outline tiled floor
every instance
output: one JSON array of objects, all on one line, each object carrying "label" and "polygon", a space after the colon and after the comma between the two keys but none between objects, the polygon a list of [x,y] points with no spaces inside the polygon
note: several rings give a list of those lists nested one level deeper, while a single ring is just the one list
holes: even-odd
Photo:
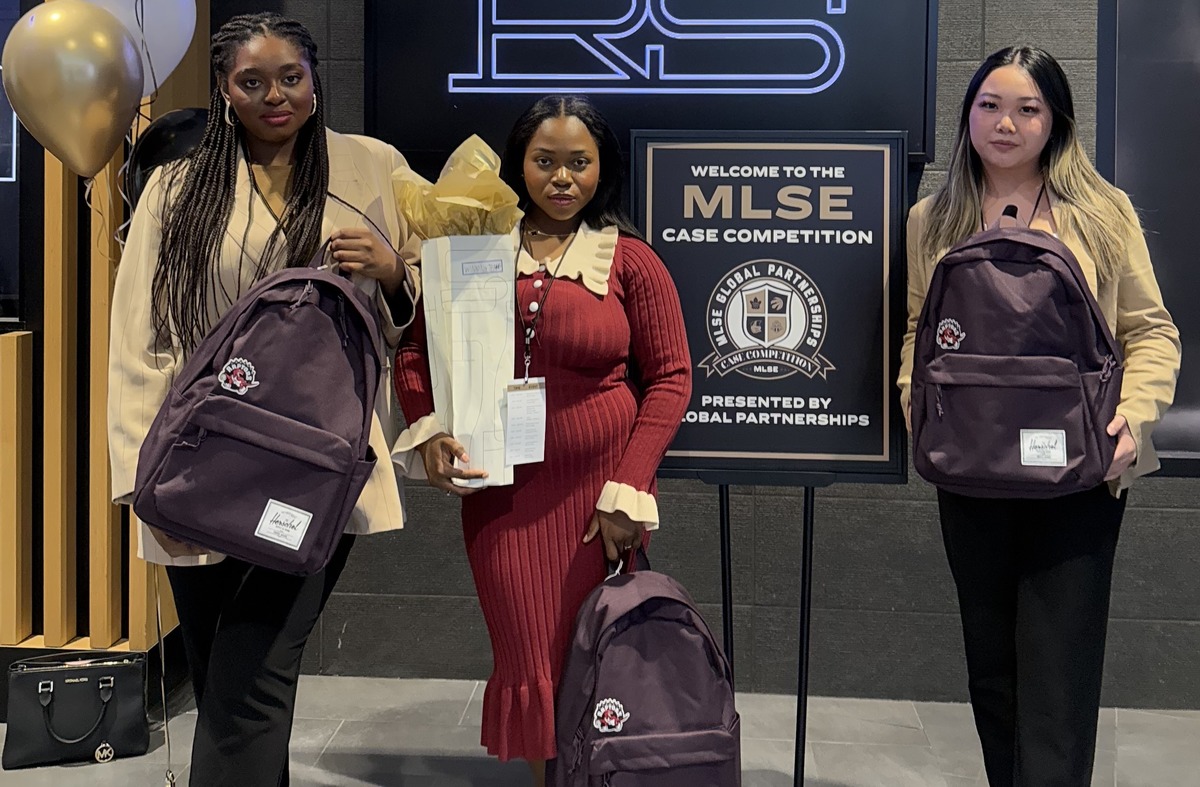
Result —
[{"label": "tiled floor", "polygon": [[[501,765],[486,757],[477,744],[482,687],[472,682],[306,677],[302,682],[292,749],[292,786],[328,785],[332,787],[525,787],[529,774],[520,762]],[[805,784],[826,787],[987,787],[981,773],[981,756],[967,705],[816,698],[810,702]],[[1182,787],[1200,784],[1200,712],[1109,710],[1103,711],[1093,785],[1111,787]],[[746,694],[738,696],[742,725],[743,787],[788,787],[792,784],[794,699],[782,696]],[[133,787],[161,784],[165,754],[160,731],[146,757],[109,763],[0,773],[2,787],[66,786]],[[196,716],[186,705],[170,724],[180,785],[187,784],[186,764]]]}]

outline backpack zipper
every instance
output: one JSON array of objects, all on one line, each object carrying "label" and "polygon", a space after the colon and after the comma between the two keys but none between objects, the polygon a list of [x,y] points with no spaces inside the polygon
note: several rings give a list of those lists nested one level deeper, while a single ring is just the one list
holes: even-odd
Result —
[{"label": "backpack zipper", "polygon": [[1100,383],[1105,383],[1111,378],[1117,364],[1113,355],[1109,354],[1105,359],[1104,365],[1101,372],[1100,379]]},{"label": "backpack zipper", "polygon": [[574,774],[578,769],[582,762],[584,746],[583,745],[586,735],[582,728],[577,728],[573,742],[574,753],[572,762],[568,770],[568,775]]},{"label": "backpack zipper", "polygon": [[339,295],[337,302],[338,315],[341,328],[342,347],[344,348],[348,345],[348,330],[345,309],[345,296]]},{"label": "backpack zipper", "polygon": [[120,660],[92,661],[85,661],[82,663],[62,663],[49,666],[39,666],[15,665],[15,671],[21,673],[27,673],[53,671],[61,671],[67,669],[75,668],[125,665],[135,663],[129,659],[122,659]]},{"label": "backpack zipper", "polygon": [[195,450],[199,448],[207,435],[207,429],[201,427],[197,435],[194,443],[190,443],[185,439],[181,439],[178,445],[184,447]]},{"label": "backpack zipper", "polygon": [[[1109,354],[1106,358],[1100,376],[1100,382],[1105,383],[1110,380],[1117,365],[1114,355]],[[942,391],[942,385],[936,384],[936,410],[939,418],[944,418],[944,411]]]},{"label": "backpack zipper", "polygon": [[294,302],[289,306],[289,310],[293,310],[302,305],[306,302],[308,297],[313,292],[313,285],[312,281],[308,281],[300,294]]}]

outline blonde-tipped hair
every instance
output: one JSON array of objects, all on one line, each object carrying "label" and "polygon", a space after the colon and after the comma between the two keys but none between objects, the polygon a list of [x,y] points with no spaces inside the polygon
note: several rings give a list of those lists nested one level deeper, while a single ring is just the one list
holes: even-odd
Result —
[{"label": "blonde-tipped hair", "polygon": [[992,54],[977,70],[965,95],[958,130],[946,181],[932,197],[920,248],[923,255],[934,258],[979,231],[984,181],[983,163],[970,140],[969,114],[981,84],[994,69],[1013,64],[1023,69],[1038,86],[1052,112],[1052,131],[1041,157],[1042,176],[1049,192],[1066,208],[1056,214],[1060,231],[1077,236],[1096,264],[1099,279],[1106,281],[1117,277],[1126,257],[1126,238],[1142,230],[1139,219],[1125,195],[1102,178],[1088,158],[1079,140],[1069,84],[1059,64],[1045,50],[1029,47],[1011,47]]}]

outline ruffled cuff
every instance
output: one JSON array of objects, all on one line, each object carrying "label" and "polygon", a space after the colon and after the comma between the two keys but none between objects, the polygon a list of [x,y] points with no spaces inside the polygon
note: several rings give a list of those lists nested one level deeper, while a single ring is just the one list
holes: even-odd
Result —
[{"label": "ruffled cuff", "polygon": [[608,480],[602,490],[596,508],[601,511],[612,513],[620,511],[630,517],[633,521],[642,523],[647,531],[659,529],[659,517],[656,499],[647,492],[640,491],[630,485]]},{"label": "ruffled cuff", "polygon": [[406,428],[398,437],[392,449],[391,460],[401,474],[410,479],[427,479],[423,460],[416,448],[436,435],[445,431],[435,413],[430,413]]}]

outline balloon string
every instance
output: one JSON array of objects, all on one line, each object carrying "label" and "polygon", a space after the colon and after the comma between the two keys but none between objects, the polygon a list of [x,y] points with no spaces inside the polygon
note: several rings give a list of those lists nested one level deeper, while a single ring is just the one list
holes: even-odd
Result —
[{"label": "balloon string", "polygon": [[[130,217],[116,228],[114,237],[123,253],[129,228],[131,224],[134,207],[133,203],[125,189],[127,175],[131,161],[128,156],[120,167],[117,174],[117,191],[121,198],[123,213]],[[144,120],[148,124],[152,123],[152,119],[146,109],[150,104],[145,103],[139,106],[139,110],[130,129],[125,138],[128,148],[132,152],[138,138],[142,132],[142,124]]]},{"label": "balloon string", "polygon": [[[125,138],[131,151],[142,130],[142,122],[149,124],[154,121],[150,110],[158,100],[160,87],[148,41],[145,32],[145,0],[135,0],[134,5],[135,17],[145,58],[150,70],[152,90],[139,106],[130,131]],[[125,179],[130,162],[127,158],[122,164],[117,173],[117,190],[122,200],[123,213],[131,217],[118,226],[114,234],[116,242],[123,253],[129,228],[132,222],[133,204],[125,190]]]},{"label": "balloon string", "polygon": [[158,99],[159,85],[155,71],[153,60],[145,33],[145,17],[144,0],[136,0],[134,6],[135,16],[141,39],[142,48],[150,69],[152,89],[149,98],[149,105],[153,105]]},{"label": "balloon string", "polygon": [[127,233],[132,221],[132,214],[134,207],[125,190],[124,184],[130,162],[127,158],[122,164],[117,173],[117,190],[122,202],[123,210],[131,217],[119,225],[114,234],[114,238],[122,254],[125,248]]},{"label": "balloon string", "polygon": [[[112,183],[104,190],[105,206],[108,211],[108,215],[114,217],[124,214],[118,214],[116,202],[113,196],[113,187],[120,191],[121,174],[125,168],[124,162],[114,175],[116,183]],[[110,244],[106,242],[103,246],[105,258],[109,265],[115,267],[119,262],[119,256],[115,259],[109,255]],[[113,235],[119,246],[118,255],[123,254],[124,246],[120,237],[121,224]],[[101,226],[104,225],[102,212]]]},{"label": "balloon string", "polygon": [[[93,250],[99,249],[101,255],[108,264],[114,266],[118,264],[119,258],[113,258],[109,252],[109,244],[97,242],[103,239],[103,230],[107,217],[116,215],[116,205],[112,193],[112,184],[107,188],[103,189],[104,194],[100,205],[95,205],[95,178],[86,178],[84,182],[84,201],[90,212],[95,214],[92,223],[92,236],[95,243]],[[125,221],[118,229],[114,236],[123,252],[124,245],[121,235],[122,230],[130,223]],[[125,169],[123,164],[117,175],[117,188],[120,192],[120,173]]]},{"label": "balloon string", "polygon": [[[95,180],[94,178],[84,178],[84,201],[89,211],[94,216],[91,222],[92,230],[93,252],[97,249],[96,238],[96,233],[99,228],[103,227],[104,223],[104,212],[103,207],[99,208],[93,204]],[[106,251],[101,251],[107,260],[111,264],[113,260],[109,259]]]}]

